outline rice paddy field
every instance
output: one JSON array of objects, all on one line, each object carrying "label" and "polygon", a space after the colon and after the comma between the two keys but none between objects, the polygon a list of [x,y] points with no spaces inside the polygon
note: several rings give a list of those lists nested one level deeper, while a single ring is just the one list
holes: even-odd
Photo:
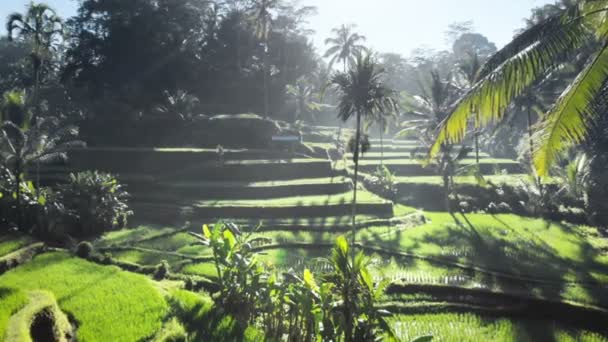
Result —
[{"label": "rice paddy field", "polygon": [[[177,314],[187,305],[193,315],[204,318],[212,303],[208,294],[184,291],[183,277],[212,280],[217,276],[208,247],[200,245],[190,232],[201,233],[201,225],[223,220],[236,222],[242,230],[267,240],[254,246],[262,263],[277,272],[308,269],[321,273],[332,268],[326,259],[337,236],[350,234],[352,189],[350,164],[315,156],[291,158],[263,150],[229,150],[230,158],[223,164],[216,162],[213,149],[113,149],[81,150],[71,169],[104,168],[97,157],[112,153],[119,159],[141,160],[147,167],[107,165],[106,170],[126,174],[124,179],[133,197],[131,202],[136,214],[129,229],[107,233],[91,242],[97,252],[120,267],[82,260],[65,250],[46,250],[17,266],[0,273],[0,336],[7,336],[10,319],[26,306],[33,291],[46,291],[54,297],[59,308],[66,314],[78,341],[165,341],[180,324],[192,330]],[[423,335],[433,335],[436,341],[606,341],[606,331],[549,318],[521,316],[521,308],[511,309],[511,301],[540,305],[564,305],[573,310],[591,310],[592,314],[608,317],[608,241],[593,227],[506,214],[474,213],[454,216],[442,211],[424,210],[422,203],[387,200],[360,185],[358,194],[356,244],[371,260],[373,277],[377,281],[388,280],[392,285],[381,301],[393,313],[391,323],[401,340],[408,341]],[[412,153],[417,147],[416,142],[386,140],[382,154],[375,143],[361,162],[363,173],[371,173],[382,163],[395,172],[399,198],[408,196],[408,185],[441,187],[441,178],[422,166]],[[514,184],[527,179],[518,163],[481,154],[485,178],[495,184]],[[7,255],[17,253],[36,241],[24,236],[0,235],[0,266]],[[174,280],[154,281],[148,272],[162,262],[167,263]],[[473,176],[456,177],[456,183],[477,186]],[[184,160],[184,167],[171,168],[164,164],[172,160]],[[50,169],[46,174],[51,180],[66,170]],[[311,147],[331,148],[331,144],[310,142]]]}]

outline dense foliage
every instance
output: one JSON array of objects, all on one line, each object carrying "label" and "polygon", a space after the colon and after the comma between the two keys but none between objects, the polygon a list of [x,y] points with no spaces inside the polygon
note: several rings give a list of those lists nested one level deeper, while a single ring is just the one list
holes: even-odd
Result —
[{"label": "dense foliage", "polygon": [[355,256],[344,237],[338,238],[329,262],[332,266],[332,272],[315,276],[306,268],[301,276],[291,271],[280,276],[259,262],[254,247],[261,242],[260,238],[253,239],[231,223],[219,223],[212,227],[203,226],[203,235],[192,233],[200,242],[212,249],[219,290],[215,297],[218,309],[234,317],[243,325],[261,325],[267,340],[280,341],[286,337],[291,341],[312,341],[320,339],[327,341],[372,341],[384,336],[394,338],[394,334],[386,319],[390,312],[378,309],[375,305],[383,294],[386,283],[376,284],[368,269],[369,260],[361,252]]},{"label": "dense foliage", "polygon": [[132,214],[127,204],[128,194],[115,176],[94,171],[70,174],[69,182],[59,185],[58,189],[67,214],[70,218],[70,234],[79,237],[96,235],[107,231],[125,228],[129,218]]}]

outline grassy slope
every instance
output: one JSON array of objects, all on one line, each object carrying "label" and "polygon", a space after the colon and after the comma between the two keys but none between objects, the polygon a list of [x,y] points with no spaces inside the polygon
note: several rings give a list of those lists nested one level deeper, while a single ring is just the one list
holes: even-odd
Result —
[{"label": "grassy slope", "polygon": [[[421,165],[421,161],[413,159],[399,159],[397,160],[391,159],[383,161],[386,166],[397,165]],[[487,158],[480,160],[480,164],[518,164],[518,162],[510,159]],[[360,161],[360,165],[380,165],[380,160],[367,160],[363,159]],[[467,164],[475,164],[475,159],[463,159],[460,163],[464,165]]]},{"label": "grassy slope", "polygon": [[[408,183],[425,184],[442,185],[443,181],[441,176],[399,176],[394,178],[397,183]],[[509,175],[493,175],[483,176],[484,179],[495,184],[517,184],[521,181],[528,181],[530,176],[523,174],[511,174]],[[456,184],[477,184],[478,182],[474,176],[457,176],[453,178]]]},{"label": "grassy slope", "polygon": [[[396,251],[416,254],[454,263],[460,263],[511,275],[541,279],[552,284],[532,284],[522,289],[504,278],[476,272],[472,274],[457,267],[448,266],[444,264],[408,258],[392,258],[385,255],[374,255],[374,274],[394,281],[481,287],[496,291],[504,291],[555,299],[559,298],[608,307],[608,294],[601,292],[598,287],[580,286],[572,282],[590,282],[608,284],[608,254],[600,252],[608,247],[608,242],[598,236],[594,228],[554,223],[539,219],[526,218],[513,215],[467,215],[471,227],[460,217],[461,225],[456,224],[450,215],[443,213],[427,213],[428,223],[414,228],[374,227],[360,230],[356,239],[371,247],[382,247]],[[280,249],[264,251],[263,260],[282,269],[293,267],[297,269],[308,265],[316,258],[329,255],[329,250]],[[270,239],[279,244],[294,242],[321,243],[332,243],[340,233],[274,231],[255,234]],[[184,236],[177,236],[165,242],[159,241],[145,247],[160,248],[178,248],[182,242],[187,243],[192,241]],[[214,272],[204,263],[184,267],[185,272],[210,276]]]},{"label": "grassy slope", "polygon": [[345,177],[338,176],[334,177],[318,178],[304,179],[300,179],[280,181],[254,182],[203,182],[205,181],[197,182],[162,182],[161,185],[168,185],[176,187],[239,187],[243,186],[252,187],[268,187],[281,186],[304,185],[329,184],[337,184],[347,182],[350,180]]},{"label": "grassy slope", "polygon": [[0,236],[0,257],[1,257],[19,249],[24,247],[33,242],[32,238],[28,236]]},{"label": "grassy slope", "polygon": [[[343,194],[335,195],[296,196],[265,200],[211,200],[199,201],[194,204],[197,206],[219,207],[226,206],[262,207],[284,207],[295,206],[318,205],[326,205],[351,203],[352,199],[352,192],[348,192]],[[382,203],[386,201],[376,195],[366,191],[359,191],[357,194],[357,203]]]},{"label": "grassy slope", "polygon": [[568,342],[607,341],[607,339],[595,333],[584,331],[572,331],[558,326],[553,322],[539,320],[535,321],[500,319],[495,319],[469,314],[438,313],[438,314],[398,315],[392,319],[393,325],[399,338],[404,341],[409,341],[419,336],[433,335],[436,340],[451,342],[501,341],[507,342],[526,341],[545,341]]},{"label": "grassy slope", "polygon": [[124,272],[115,267],[100,266],[80,259],[73,258],[65,253],[58,252],[38,256],[31,262],[0,276],[0,288],[10,288],[24,290],[48,290],[54,294],[62,310],[73,315],[79,324],[77,336],[80,341],[137,341],[151,336],[160,329],[162,320],[167,313],[167,305],[162,295],[150,280],[142,276]]},{"label": "grassy slope", "polygon": [[0,339],[4,339],[6,332],[8,322],[10,317],[23,307],[28,303],[28,297],[26,293],[20,290],[11,288],[0,287]]}]

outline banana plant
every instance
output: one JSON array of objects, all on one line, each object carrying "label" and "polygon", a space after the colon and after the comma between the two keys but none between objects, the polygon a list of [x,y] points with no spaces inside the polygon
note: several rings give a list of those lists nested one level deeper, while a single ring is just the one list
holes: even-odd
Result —
[{"label": "banana plant", "polygon": [[210,229],[207,225],[203,225],[202,234],[190,233],[200,244],[211,247],[215,267],[217,274],[217,280],[220,290],[215,298],[220,307],[244,325],[252,322],[255,316],[258,299],[262,292],[267,290],[263,280],[265,273],[264,267],[259,263],[252,248],[252,244],[268,241],[265,239],[251,239],[251,233],[243,234],[236,224],[219,222]]},{"label": "banana plant", "polygon": [[397,336],[386,319],[390,313],[382,309],[378,309],[375,305],[383,294],[387,283],[375,284],[368,269],[369,261],[362,252],[356,254],[355,258],[349,258],[350,247],[345,237],[341,236],[337,240],[332,253],[331,261],[334,268],[334,272],[326,276],[325,281],[330,284],[336,296],[334,306],[340,308],[334,312],[334,321],[339,335],[343,335],[346,342],[357,341],[376,341],[381,340],[383,335],[387,335],[390,340],[397,340]]}]

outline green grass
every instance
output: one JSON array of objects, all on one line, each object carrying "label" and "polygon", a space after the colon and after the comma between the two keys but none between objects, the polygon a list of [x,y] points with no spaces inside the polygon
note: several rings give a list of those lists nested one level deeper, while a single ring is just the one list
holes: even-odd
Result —
[{"label": "green grass", "polygon": [[181,260],[181,258],[165,253],[161,251],[158,252],[134,250],[128,250],[124,251],[116,252],[111,253],[113,258],[120,261],[135,264],[147,266],[154,266],[160,264],[164,260],[171,264],[175,264]]},{"label": "green grass", "polygon": [[401,251],[430,256],[436,256],[459,262],[472,262],[480,266],[522,275],[567,280],[596,280],[608,282],[608,257],[600,251],[600,246],[594,246],[588,241],[586,236],[593,228],[551,222],[541,219],[528,218],[512,215],[467,214],[466,219],[471,223],[470,227],[460,215],[460,225],[447,213],[425,213],[429,220],[427,224],[415,228],[381,234],[383,229],[372,228],[363,231],[358,235],[360,239],[386,246],[397,246]]},{"label": "green grass", "polygon": [[[367,152],[362,155],[360,160],[371,159],[381,159],[382,155],[385,159],[385,161],[395,159],[411,159],[411,152],[394,152],[390,150],[387,153],[386,151],[383,153],[378,150],[378,152]],[[421,150],[415,154],[418,157],[423,157],[427,155],[427,150]],[[480,153],[480,159],[484,160],[490,157],[488,153]],[[347,156],[352,159],[352,153],[348,153]],[[469,157],[474,159],[474,154],[470,154]]]},{"label": "green grass", "polygon": [[[574,300],[583,303],[608,307],[608,295],[598,287],[587,287],[573,286],[570,282],[593,282],[608,285],[608,241],[599,237],[595,228],[550,222],[540,219],[526,218],[513,215],[502,215],[472,214],[466,216],[468,223],[460,216],[460,224],[455,223],[454,219],[446,213],[427,213],[430,222],[419,227],[405,229],[371,228],[360,231],[357,240],[371,246],[379,246],[393,250],[426,256],[441,260],[469,265],[489,270],[527,278],[536,278],[551,282],[552,286],[531,285],[526,289],[528,295],[545,298]],[[509,289],[510,284],[500,277],[485,276],[484,285],[494,290]]]},{"label": "green grass", "polygon": [[0,339],[4,340],[4,337],[6,333],[8,322],[11,316],[25,306],[28,302],[28,297],[26,293],[18,289],[2,287],[0,287]]},{"label": "green grass", "polygon": [[[441,176],[400,176],[395,177],[395,181],[399,183],[410,184],[408,183],[423,184],[442,185],[443,181]],[[486,181],[490,181],[495,184],[517,184],[521,181],[526,181],[529,179],[529,175],[521,174],[511,174],[507,175],[488,175],[483,177]],[[456,184],[477,184],[478,182],[474,176],[457,176],[453,178]]]},{"label": "green grass", "polygon": [[100,239],[95,242],[95,245],[99,247],[104,247],[114,245],[122,245],[146,239],[152,239],[175,231],[175,228],[171,227],[164,227],[156,225],[142,225],[131,229],[127,229],[105,233]]},{"label": "green grass", "polygon": [[34,241],[31,237],[23,235],[24,236],[10,236],[0,236],[0,257],[1,257],[24,247],[30,244]]},{"label": "green grass", "polygon": [[[395,165],[422,165],[420,160],[405,158],[397,160],[392,159],[386,160],[385,159],[384,164],[388,166]],[[481,159],[480,164],[519,164],[518,162],[510,159],[486,158],[482,160]],[[360,165],[380,165],[380,160],[367,160],[363,159],[360,161]],[[477,160],[473,159],[464,159],[459,163],[463,164],[475,164]]]},{"label": "green grass", "polygon": [[29,303],[22,308],[11,317],[8,323],[5,338],[7,342],[30,341],[30,328],[36,316],[44,312],[52,317],[54,325],[53,329],[55,340],[61,340],[67,333],[71,332],[72,328],[68,319],[58,306],[55,298],[52,293],[45,291],[33,291],[29,293]]},{"label": "green grass", "polygon": [[[292,197],[287,197],[272,199],[246,200],[211,200],[197,201],[194,206],[209,207],[237,206],[248,207],[284,207],[297,206],[320,205],[327,205],[351,203],[352,199],[352,192],[348,192],[343,194],[333,195],[296,196]],[[387,201],[370,192],[366,191],[359,191],[357,194],[357,202],[362,204],[369,203],[382,203]]]},{"label": "green grass", "polygon": [[347,177],[337,176],[333,177],[303,179],[299,179],[279,181],[251,182],[240,182],[236,181],[232,182],[220,182],[222,181],[212,182],[199,181],[191,182],[162,182],[161,185],[169,185],[177,188],[184,187],[227,187],[225,188],[246,186],[249,187],[260,187],[258,188],[266,187],[285,186],[306,185],[329,184],[343,183],[351,181]]},{"label": "green grass", "polygon": [[77,338],[81,341],[137,341],[150,337],[159,330],[168,310],[165,300],[152,281],[145,277],[124,272],[115,267],[101,266],[79,259],[74,258],[65,253],[57,252],[38,256],[33,261],[0,276],[0,288],[27,290],[45,290],[53,293],[63,311],[71,314],[78,322]]},{"label": "green grass", "polygon": [[439,313],[438,314],[398,315],[392,318],[393,326],[399,338],[403,341],[410,341],[419,336],[434,335],[434,341],[456,342],[499,341],[527,342],[544,341],[569,342],[573,341],[583,342],[608,341],[605,337],[593,332],[572,330],[560,326],[553,322],[538,320],[493,319],[472,314]]}]

